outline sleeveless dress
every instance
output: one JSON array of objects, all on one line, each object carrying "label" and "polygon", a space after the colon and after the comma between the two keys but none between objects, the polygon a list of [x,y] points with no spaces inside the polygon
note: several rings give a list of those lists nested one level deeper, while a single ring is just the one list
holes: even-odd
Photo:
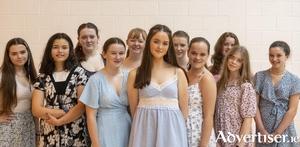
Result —
[{"label": "sleeveless dress", "polygon": [[139,90],[139,103],[137,107],[133,122],[130,136],[129,147],[187,147],[187,141],[186,128],[184,120],[182,113],[179,108],[178,103],[178,87],[177,72],[172,78],[160,85],[152,82],[145,87]]},{"label": "sleeveless dress", "polygon": [[[201,134],[203,119],[203,111],[202,94],[199,88],[199,83],[202,78],[205,74],[203,74],[199,79],[197,83],[188,87],[188,115],[186,124],[187,128],[188,144],[189,147],[199,147],[201,139]],[[209,142],[208,147],[215,147],[216,145],[214,131],[212,128],[212,130]]]},{"label": "sleeveless dress", "polygon": [[[256,73],[254,77],[255,90],[260,95],[259,103],[259,107],[262,121],[263,125],[268,133],[273,133],[277,129],[288,109],[289,104],[290,96],[300,93],[300,79],[295,75],[287,71],[277,84],[277,85],[273,86],[272,79],[269,70],[265,70]],[[292,121],[290,125],[282,132],[281,136],[286,136],[288,137],[283,137],[277,140],[282,143],[273,142],[267,147],[298,147],[298,141],[294,140],[297,136],[294,121]],[[268,146],[261,143],[256,142],[256,147],[265,147]],[[300,124],[295,124],[298,125]]]},{"label": "sleeveless dress", "polygon": [[127,147],[129,139],[131,125],[132,121],[127,111],[128,103],[127,93],[126,86],[127,81],[128,73],[123,71],[123,78],[122,89],[119,96],[106,78],[102,71],[100,71],[91,76],[89,81],[85,87],[81,95],[80,100],[82,102],[86,105],[92,108],[97,109],[97,114],[96,118],[97,126],[98,132],[98,136],[100,143],[100,147]]}]

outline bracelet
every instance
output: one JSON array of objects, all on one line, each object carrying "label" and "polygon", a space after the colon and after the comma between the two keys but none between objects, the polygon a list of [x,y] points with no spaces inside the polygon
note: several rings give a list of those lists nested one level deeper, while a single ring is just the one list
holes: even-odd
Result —
[{"label": "bracelet", "polygon": [[63,111],[66,113],[70,112],[69,111],[69,110],[66,106],[62,106]]}]

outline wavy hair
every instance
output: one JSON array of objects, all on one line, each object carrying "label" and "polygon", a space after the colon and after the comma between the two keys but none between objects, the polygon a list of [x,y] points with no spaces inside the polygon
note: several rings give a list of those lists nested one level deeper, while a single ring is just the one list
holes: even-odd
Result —
[{"label": "wavy hair", "polygon": [[211,69],[210,70],[211,73],[214,74],[218,74],[220,73],[220,69],[222,65],[222,62],[224,57],[222,53],[223,45],[227,37],[229,37],[234,38],[235,42],[234,46],[235,45],[239,45],[239,41],[237,36],[234,33],[230,32],[224,32],[218,39],[214,47],[214,53],[211,58],[211,63],[213,64]]}]

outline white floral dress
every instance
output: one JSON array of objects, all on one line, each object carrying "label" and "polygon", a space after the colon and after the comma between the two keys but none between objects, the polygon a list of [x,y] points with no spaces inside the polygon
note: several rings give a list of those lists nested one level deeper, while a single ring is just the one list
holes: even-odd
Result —
[{"label": "white floral dress", "polygon": [[[202,98],[202,94],[198,86],[200,81],[204,74],[199,78],[199,79],[197,83],[188,87],[188,115],[186,124],[187,128],[188,144],[189,147],[199,147],[200,143],[201,134],[203,119],[203,109]],[[208,146],[211,147],[215,147],[216,145],[214,131],[212,130]]]}]

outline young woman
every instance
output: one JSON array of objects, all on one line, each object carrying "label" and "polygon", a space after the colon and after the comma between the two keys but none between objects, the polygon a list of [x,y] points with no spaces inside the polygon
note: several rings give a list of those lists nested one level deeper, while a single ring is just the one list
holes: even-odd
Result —
[{"label": "young woman", "polygon": [[[251,134],[251,130],[252,119],[255,115],[256,111],[256,100],[255,91],[251,82],[251,75],[249,55],[247,50],[245,47],[236,45],[227,54],[224,60],[221,73],[223,73],[217,83],[217,96],[215,112],[215,123],[214,127],[216,134],[217,138],[217,142],[223,147],[233,147],[237,146],[242,147],[252,147],[253,145],[252,139],[245,136]],[[229,137],[232,133],[234,136],[238,135],[241,139],[239,142],[237,137],[233,138]],[[229,138],[234,141],[227,140],[223,140]]]},{"label": "young woman", "polygon": [[189,147],[216,147],[215,137],[213,129],[213,120],[214,112],[216,97],[216,84],[214,79],[210,72],[205,68],[205,64],[208,59],[210,51],[210,45],[208,41],[204,38],[200,37],[192,38],[188,51],[189,65],[187,75],[189,80],[188,95],[188,102],[189,108],[187,120],[186,124],[187,128],[188,144]]},{"label": "young woman", "polygon": [[[297,112],[298,105],[299,101],[300,89],[300,79],[295,75],[285,69],[285,65],[290,56],[290,49],[289,45],[285,42],[281,41],[275,41],[270,45],[269,50],[269,61],[272,65],[269,69],[255,73],[254,80],[255,86],[258,103],[257,110],[255,118],[256,126],[258,132],[263,135],[269,136],[265,142],[263,137],[255,143],[257,147],[262,147],[266,146],[270,147],[281,146],[298,147],[298,142],[290,139],[293,137],[296,138],[297,136],[293,120]],[[277,138],[277,141],[274,140],[276,135],[281,135],[281,138]]]},{"label": "young woman", "polygon": [[105,66],[105,62],[102,56],[99,52],[98,49],[98,42],[100,38],[97,27],[95,24],[88,22],[89,23],[84,23],[80,25],[77,31],[78,37],[78,42],[75,48],[75,54],[79,63],[80,67],[84,68],[86,72],[86,73],[89,77],[93,74],[100,70]]},{"label": "young woman", "polygon": [[238,45],[239,45],[239,41],[237,37],[234,33],[230,32],[224,32],[219,38],[216,43],[214,49],[214,54],[212,55],[211,62],[214,65],[212,65],[208,68],[213,75],[216,81],[220,78],[220,73],[223,61],[223,59],[233,46]]},{"label": "young woman", "polygon": [[127,111],[128,103],[126,86],[128,74],[126,71],[122,71],[120,68],[125,57],[125,44],[121,39],[117,38],[110,38],[104,43],[103,50],[103,56],[106,60],[106,66],[101,70],[92,76],[86,86],[81,96],[80,101],[84,103],[86,106],[87,119],[89,132],[92,142],[92,147],[127,147],[129,138],[131,124],[131,120],[130,116]]},{"label": "young woman", "polygon": [[[34,116],[41,118],[41,131],[40,146],[86,146],[87,139],[85,133],[86,121],[82,115],[85,109],[83,103],[78,103],[78,99],[87,81],[87,77],[83,68],[77,66],[77,63],[75,55],[73,51],[73,46],[72,41],[68,35],[64,33],[55,33],[48,41],[44,53],[39,71],[40,73],[34,85],[35,89],[33,93],[32,111]],[[58,127],[48,123],[49,116],[59,118],[65,115],[66,113],[79,115],[79,118],[69,123]]]},{"label": "young woman", "polygon": [[0,85],[0,142],[1,146],[12,146],[10,147],[19,146],[28,146],[32,147],[36,146],[36,137],[35,133],[39,133],[38,123],[38,119],[35,117],[35,123],[31,111],[32,83],[34,83],[36,76],[37,76],[33,61],[31,52],[29,47],[27,43],[21,38],[14,38],[9,40],[6,46],[4,53],[4,59],[1,66],[0,77],[1,84]]},{"label": "young woman", "polygon": [[180,31],[176,31],[173,35],[173,43],[176,55],[176,58],[179,65],[180,66],[186,70],[187,70],[188,62],[189,60],[187,56],[187,52],[189,44],[189,36],[186,32],[179,30]]},{"label": "young woman", "polygon": [[129,72],[131,70],[136,68],[140,66],[144,49],[145,47],[145,42],[147,35],[146,31],[142,29],[138,28],[135,28],[130,31],[127,37],[126,43],[128,47],[126,58],[124,61],[122,66],[120,67],[124,70]]},{"label": "young woman", "polygon": [[150,30],[147,38],[141,66],[131,71],[128,76],[127,89],[131,113],[133,117],[132,127],[130,137],[129,147],[152,147],[154,146],[165,147],[169,146],[176,147],[174,146],[187,147],[187,141],[185,121],[187,116],[188,104],[187,79],[184,70],[178,64],[176,60],[175,51],[173,46],[171,30],[167,26],[161,25],[156,25],[150,29]]}]

